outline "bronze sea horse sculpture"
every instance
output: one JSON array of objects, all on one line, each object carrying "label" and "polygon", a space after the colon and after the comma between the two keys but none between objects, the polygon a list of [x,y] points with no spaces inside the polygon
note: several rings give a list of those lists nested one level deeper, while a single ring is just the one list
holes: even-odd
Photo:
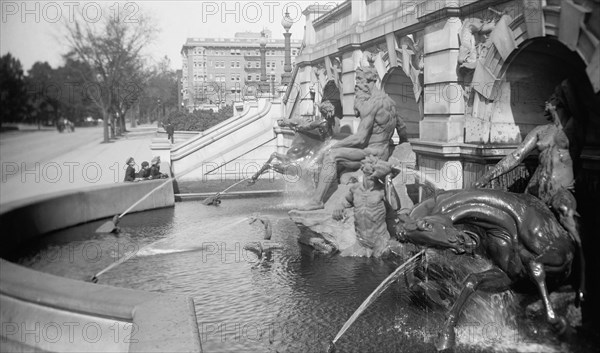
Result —
[{"label": "bronze sea horse sculpture", "polygon": [[565,282],[570,276],[572,264],[578,249],[575,241],[556,219],[550,209],[540,200],[534,196],[490,189],[469,189],[444,192],[415,206],[408,215],[400,215],[396,230],[399,240],[441,249],[450,249],[458,254],[476,252],[490,259],[494,266],[489,270],[468,275],[457,299],[449,311],[444,325],[436,343],[437,350],[444,350],[455,346],[455,328],[460,314],[466,302],[475,291],[494,292],[502,292],[524,281],[530,281],[536,286],[543,301],[547,320],[559,334],[567,330],[566,320],[556,314],[549,299],[549,285],[558,285]]},{"label": "bronze sea horse sculpture", "polygon": [[325,101],[318,106],[323,115],[322,119],[310,122],[301,122],[291,119],[284,119],[278,120],[278,125],[282,127],[290,127],[295,133],[290,147],[285,154],[274,152],[258,171],[252,176],[248,182],[249,185],[254,184],[261,175],[271,169],[278,173],[286,175],[294,174],[298,172],[297,163],[315,158],[318,151],[324,144],[332,138],[335,124],[335,115],[336,107],[329,101]]}]

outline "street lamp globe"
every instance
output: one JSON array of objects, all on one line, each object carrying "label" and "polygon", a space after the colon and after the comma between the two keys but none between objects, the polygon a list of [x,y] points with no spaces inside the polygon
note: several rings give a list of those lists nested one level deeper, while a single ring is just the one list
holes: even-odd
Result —
[{"label": "street lamp globe", "polygon": [[293,20],[290,17],[288,11],[286,7],[286,11],[285,15],[282,20],[281,23],[286,32],[290,32],[289,31],[293,24]]},{"label": "street lamp globe", "polygon": [[259,42],[260,46],[265,47],[267,43],[267,39],[265,35],[264,31],[261,32],[261,38],[260,36]]}]

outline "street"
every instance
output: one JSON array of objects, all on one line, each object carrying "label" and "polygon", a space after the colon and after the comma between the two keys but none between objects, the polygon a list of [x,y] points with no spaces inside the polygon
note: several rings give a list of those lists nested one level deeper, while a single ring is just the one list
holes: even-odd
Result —
[{"label": "street", "polygon": [[152,155],[149,147],[156,130],[155,126],[146,125],[141,127],[134,128],[125,136],[107,143],[102,143],[102,127],[86,127],[76,128],[74,132],[59,132],[55,130],[35,130],[8,132],[0,134],[0,161],[1,167],[0,204],[24,198],[81,187],[101,184],[122,182],[124,175],[126,157],[133,156],[137,163],[136,171],[143,160],[151,161]]},{"label": "street", "polygon": [[[87,128],[77,128],[74,133],[69,132],[59,133],[56,129],[36,131],[37,130],[10,132],[0,135],[0,160],[3,162],[17,162],[20,168],[22,162],[26,163],[28,169],[35,163],[51,161],[55,158],[75,149],[82,149],[89,144],[99,144],[102,140],[102,127],[89,127]],[[14,177],[14,174],[7,177]]]}]

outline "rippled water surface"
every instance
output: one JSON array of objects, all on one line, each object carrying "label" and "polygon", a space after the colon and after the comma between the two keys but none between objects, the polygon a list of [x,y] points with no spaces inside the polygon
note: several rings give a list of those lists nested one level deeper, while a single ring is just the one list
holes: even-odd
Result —
[{"label": "rippled water surface", "polygon": [[[128,215],[121,221],[121,235],[98,235],[93,232],[102,222],[95,222],[48,235],[18,262],[42,271],[84,281],[124,256],[134,251],[136,256],[98,277],[101,284],[158,292],[183,294],[194,298],[204,352],[322,352],[344,323],[368,296],[402,261],[398,259],[379,260],[318,255],[297,243],[299,230],[286,214],[292,206],[279,197],[248,199],[225,199],[219,207],[207,206],[195,201],[177,203],[174,209],[166,209]],[[444,311],[420,305],[409,296],[402,280],[384,293],[356,322],[338,342],[338,352],[436,352],[432,343],[444,318]],[[510,320],[499,316],[510,317],[514,300],[509,294],[491,296],[478,296],[460,323],[458,352],[499,350],[504,351],[563,351],[572,349],[552,338],[541,325],[538,338],[529,328],[525,333],[510,326]],[[242,249],[249,243],[263,240],[263,228],[256,223],[250,225],[248,217],[257,215],[269,219],[273,226],[272,251],[267,252],[265,261],[257,265],[255,253]],[[495,313],[471,316],[469,312],[480,313],[495,307]]]}]

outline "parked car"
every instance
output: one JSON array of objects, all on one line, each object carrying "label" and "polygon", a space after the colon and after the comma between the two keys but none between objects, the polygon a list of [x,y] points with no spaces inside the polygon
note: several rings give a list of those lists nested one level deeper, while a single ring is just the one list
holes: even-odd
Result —
[{"label": "parked car", "polygon": [[99,120],[100,122],[103,120],[99,119],[97,120],[90,116],[87,117],[82,119],[81,122],[81,126],[97,126]]}]

